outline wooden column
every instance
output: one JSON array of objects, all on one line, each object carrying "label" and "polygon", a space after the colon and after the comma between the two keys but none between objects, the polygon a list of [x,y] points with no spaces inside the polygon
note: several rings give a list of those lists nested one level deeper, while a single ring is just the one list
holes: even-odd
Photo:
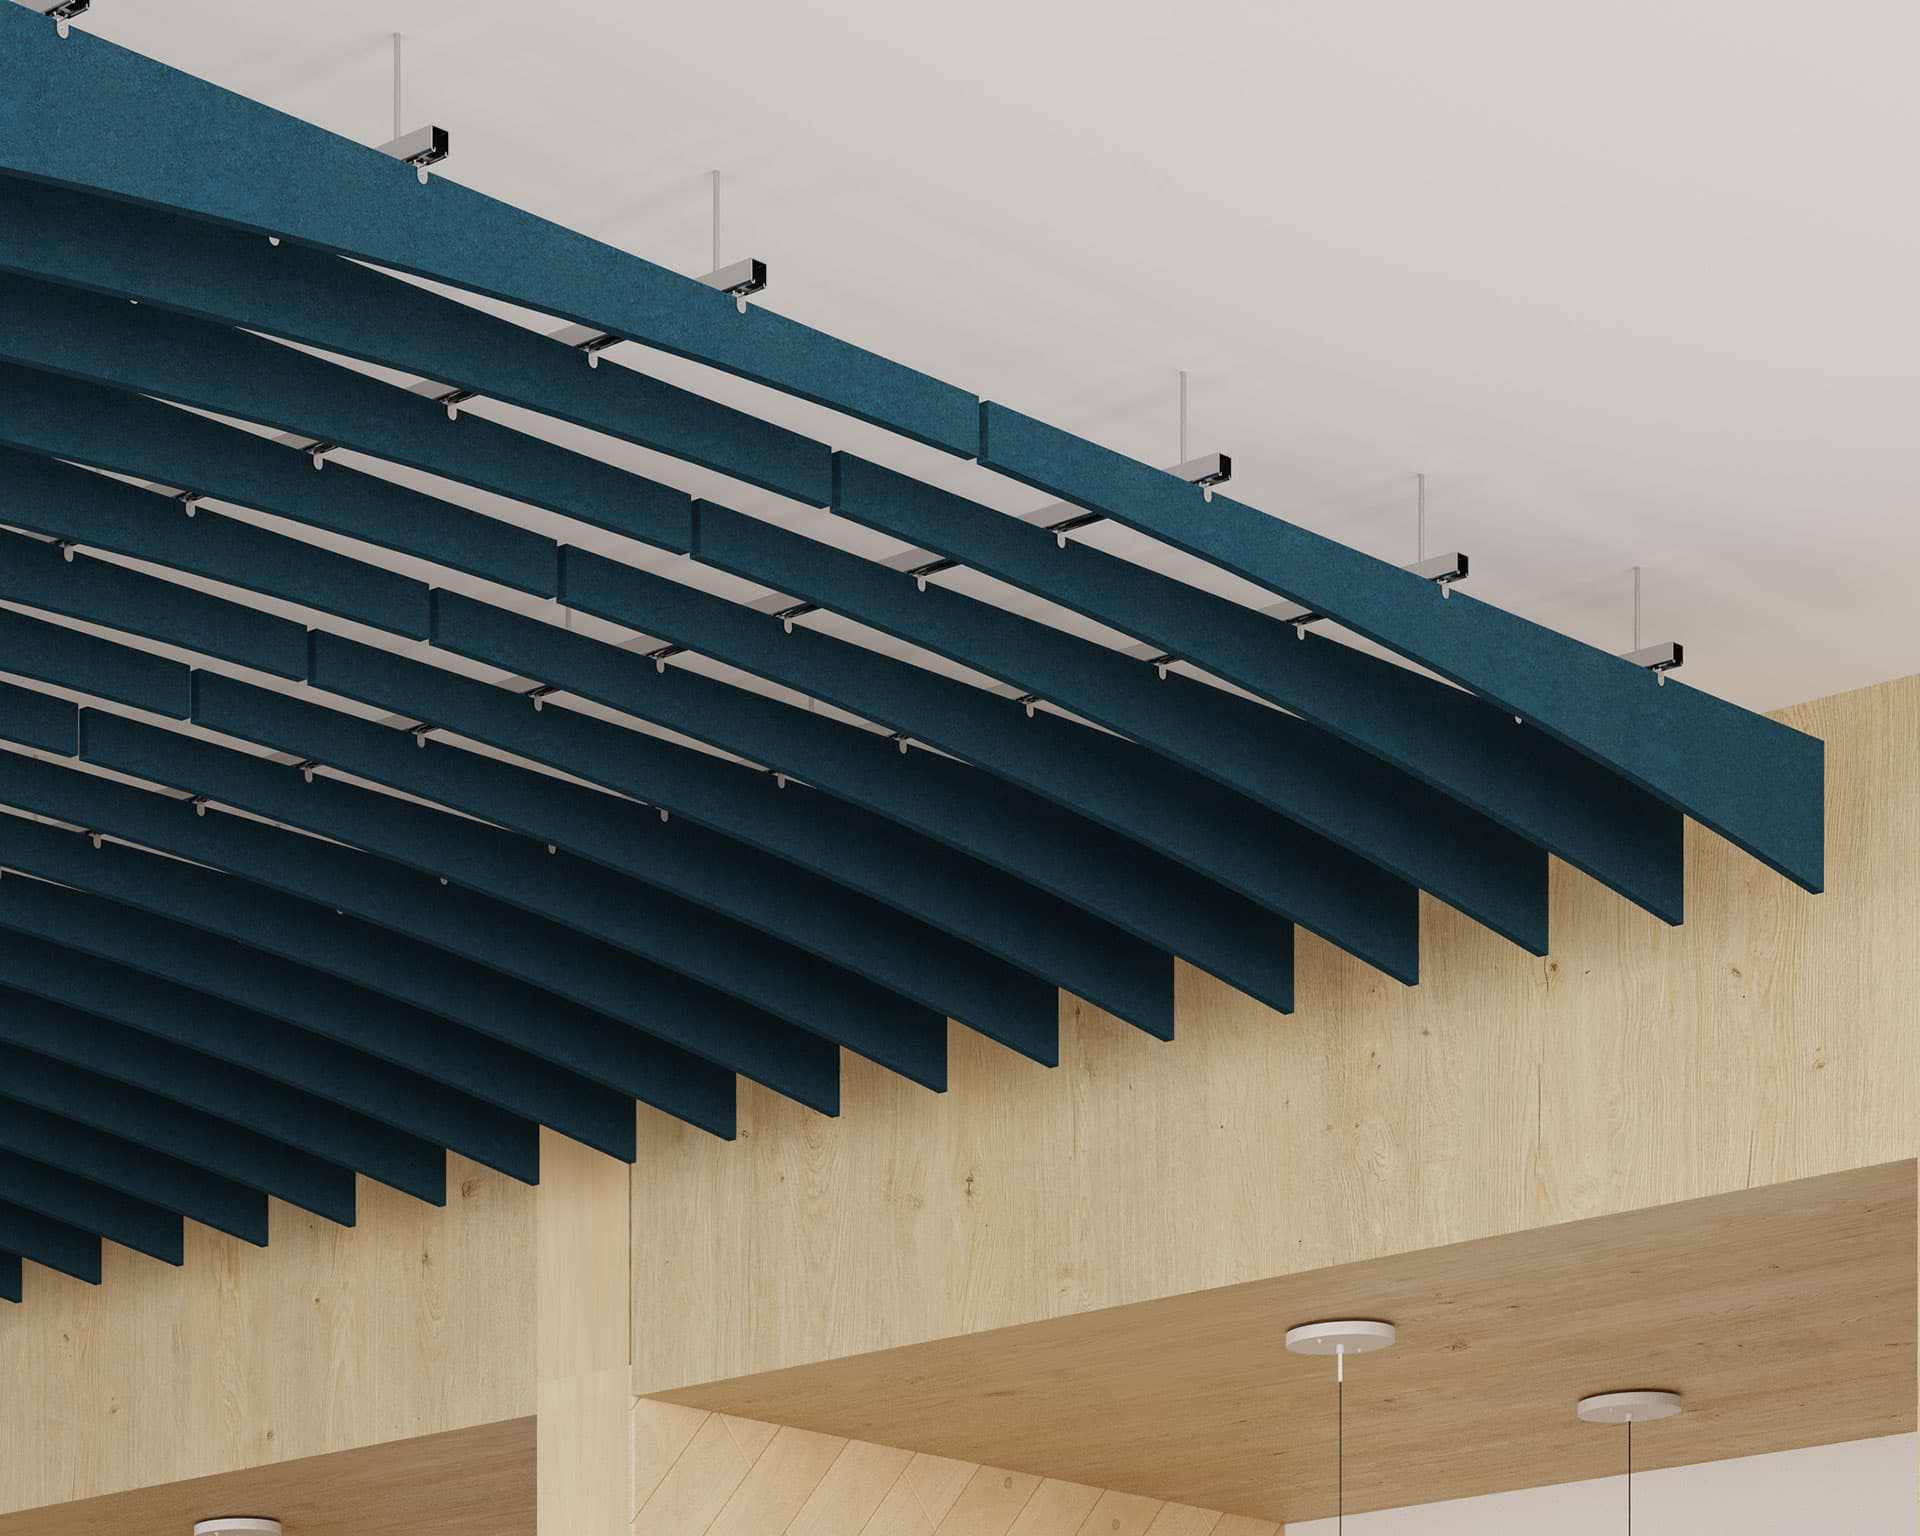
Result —
[{"label": "wooden column", "polygon": [[536,1303],[538,1532],[546,1536],[626,1536],[634,1512],[630,1479],[630,1167],[543,1128],[537,1211]]}]

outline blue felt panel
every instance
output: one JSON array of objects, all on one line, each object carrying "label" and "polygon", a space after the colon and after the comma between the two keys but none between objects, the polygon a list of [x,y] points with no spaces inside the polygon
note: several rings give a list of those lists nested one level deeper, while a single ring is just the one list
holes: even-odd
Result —
[{"label": "blue felt panel", "polygon": [[[575,985],[608,1008],[623,1009],[618,988],[642,985],[647,975],[605,945],[637,954],[636,945],[664,953],[669,932],[689,945],[713,945],[720,920],[698,912],[680,928],[664,894],[639,907],[623,891],[618,900],[556,863],[538,844],[319,775],[310,785],[291,767],[95,711],[85,713],[81,751],[88,762],[160,783],[196,790],[222,802],[363,848],[491,898],[602,938],[601,947],[569,942],[581,972],[569,983],[555,971],[526,971],[530,984]],[[649,1031],[718,1065],[750,1076],[827,1114],[837,1110],[838,1056],[832,1044],[753,1007],[716,998],[701,1013],[690,993],[685,1007],[659,1009],[647,1019]],[[493,932],[507,940],[512,919],[489,918],[484,908],[470,903],[463,912],[481,943]],[[780,963],[740,935],[743,971],[755,964],[773,972]],[[501,942],[497,959],[514,965],[517,945]],[[905,1008],[886,1013],[906,1040]],[[244,721],[218,727],[245,737]],[[822,1018],[822,1028],[845,1026]]]},{"label": "blue felt panel", "polygon": [[[270,965],[235,946],[90,896],[25,878],[0,879],[0,926],[23,938],[93,957],[91,962],[7,948],[13,961],[0,974],[7,985],[147,1031],[368,1113],[529,1183],[537,1182],[538,1137],[535,1123],[336,1039],[418,1051],[430,1036],[451,1034],[435,1022],[408,1018],[396,1007],[381,1008],[373,996],[322,986],[323,978],[295,966]],[[441,1069],[450,1077],[469,1074],[472,1066],[451,1055]],[[491,1086],[512,1092],[510,1079]]]},{"label": "blue felt panel", "polygon": [[[355,1224],[356,1187],[352,1163],[334,1163],[175,1099],[155,1082],[155,1092],[131,1080],[151,1058],[144,1051],[107,1061],[84,1059],[80,1044],[96,1037],[107,1046],[152,1038],[0,984],[0,1089],[8,1117],[38,1136],[40,1145],[59,1144],[68,1164],[143,1199],[260,1246],[268,1240],[268,1194],[344,1226]],[[22,962],[43,965],[69,959],[70,953],[0,931],[0,983],[10,982]],[[177,1057],[218,1069],[225,1065],[176,1047]],[[121,1137],[143,1149],[141,1156],[129,1156]],[[216,1092],[224,1080],[217,1069],[207,1079]],[[443,1182],[445,1157],[438,1152]],[[289,1135],[303,1128],[290,1122]]]},{"label": "blue felt panel", "polygon": [[74,756],[77,752],[78,711],[74,704],[13,684],[0,682],[0,738],[63,756]]},{"label": "blue felt panel", "polygon": [[962,454],[972,452],[974,397],[756,306],[737,314],[732,297],[436,176],[424,187],[403,163],[81,32],[61,42],[42,18],[0,12],[0,171],[91,189],[356,256],[601,328],[779,388]]},{"label": "blue felt panel", "polygon": [[99,1284],[101,1277],[101,1244],[98,1236],[23,1207],[0,1199],[0,1248],[90,1284]]},{"label": "blue felt panel", "polygon": [[7,1252],[0,1252],[0,1300],[18,1304],[23,1298],[23,1278],[22,1261],[18,1255]]},{"label": "blue felt panel", "polygon": [[[190,711],[190,672],[186,665],[29,616],[0,608],[0,652],[8,672],[92,696],[130,705],[161,715],[184,719]],[[22,732],[33,729],[23,720]]]},{"label": "blue felt panel", "polygon": [[0,447],[0,522],[212,579],[243,585],[268,595],[417,639],[427,637],[429,602],[426,584],[202,508],[190,517],[171,498],[37,455]]},{"label": "blue felt panel", "polygon": [[[653,600],[654,587],[619,572],[607,584],[632,589],[627,615],[703,652],[778,678],[985,765],[1023,763],[1022,780],[1041,792],[1064,771],[1079,788],[1089,759],[1109,761],[1143,814],[1165,834],[1171,805],[1200,827],[1208,809],[1239,857],[1272,864],[1290,852],[1301,867],[1298,922],[1317,929],[1318,894],[1345,862],[1339,853],[1275,827],[1262,806],[1399,878],[1431,891],[1537,954],[1546,952],[1546,856],[1512,834],[1290,716],[1183,677],[1156,678],[1155,671],[1108,648],[934,585],[921,592],[913,577],[704,501],[697,506],[696,557],[708,564],[824,606],[1016,685],[1150,748],[1199,777],[1184,777],[1130,746],[1048,716],[1022,721],[969,689],[812,633],[777,639],[771,627],[696,597]],[[1069,801],[1090,812],[1095,797],[1081,790]],[[1246,797],[1250,805],[1221,794],[1222,786]]]},{"label": "blue felt panel", "polygon": [[[542,1000],[557,1029],[589,1027],[589,1019],[570,1019],[563,1001],[331,909],[188,865],[112,844],[93,850],[81,836],[8,817],[0,823],[0,858],[13,868],[213,933],[434,1015],[549,1062],[537,1045]],[[634,1153],[630,1094],[588,1074],[549,1073],[554,1090],[542,1100],[548,1124],[585,1144],[630,1162]],[[91,799],[84,795],[20,793],[22,775],[0,763],[0,799],[10,803]],[[43,776],[85,786],[99,781],[67,770],[32,764]],[[722,1074],[707,1098],[731,1102],[731,1076]],[[670,1079],[649,1095],[673,1103]],[[602,1034],[619,1029],[610,1019],[596,1021]],[[105,818],[86,817],[86,824],[105,830]]]},{"label": "blue felt panel", "polygon": [[[65,1168],[7,1148],[15,1141],[0,1115],[0,1189],[13,1204],[176,1266],[184,1263],[184,1230],[182,1218],[107,1186],[72,1173]],[[48,1158],[57,1158],[51,1147],[44,1150]]]},{"label": "blue felt panel", "polygon": [[560,341],[354,262],[291,243],[272,245],[258,237],[173,213],[46,185],[17,182],[8,195],[9,218],[0,224],[0,268],[226,322],[456,386],[601,431],[815,505],[825,505],[830,493],[829,450],[825,445],[604,359],[595,370],[580,351]]},{"label": "blue felt panel", "polygon": [[[783,1017],[938,1089],[945,1083],[945,1025],[942,1017],[786,945],[752,934],[664,897],[638,907],[609,897],[610,876],[591,868],[569,872],[537,861],[535,848],[510,838],[488,843],[478,829],[461,825],[453,838],[463,869],[483,860],[494,883],[517,889],[545,882],[603,925],[618,913],[621,944],[657,964],[672,967],[739,999],[748,1011],[736,1027],[766,1036]],[[21,573],[8,568],[0,534],[0,594],[83,609],[85,616],[179,643],[212,649],[193,604],[201,595],[151,577],[95,561],[62,563],[63,579],[36,583],[31,561]],[[681,1038],[697,1038],[705,1050],[719,1031],[726,1009],[710,998],[691,1004]],[[837,1072],[808,1068],[808,1102],[828,1113],[837,1105]],[[219,652],[283,671],[282,658],[251,655],[244,642],[222,634]],[[600,1146],[608,1133],[631,1145],[631,1115],[606,1115],[602,1137],[580,1137]],[[379,796],[361,802],[390,825],[414,810]],[[90,601],[95,585],[106,585],[115,601],[111,610]],[[566,1130],[570,1117],[550,1104],[545,1122]],[[765,1073],[794,1051],[781,1047],[757,1068]],[[354,830],[332,829],[330,835],[353,841]],[[642,988],[655,977],[651,969],[638,979]],[[749,1070],[747,1063],[728,1061],[731,1070]],[[657,1030],[662,1021],[655,1011],[648,1026]],[[455,865],[443,860],[440,872],[450,875]]]},{"label": "blue felt panel", "polygon": [[[435,1206],[446,1204],[444,1149],[313,1095],[94,1015],[84,1015],[38,998],[9,992],[0,1006],[0,1040],[26,1051],[103,1080],[89,1086],[87,1123],[121,1128],[207,1171],[249,1170],[246,1181],[311,1210],[310,1200],[338,1203],[339,1172],[350,1169]],[[352,1221],[352,1182],[347,1179],[346,1221]],[[66,1101],[72,1114],[76,1095],[69,1081]]]},{"label": "blue felt panel", "polygon": [[[716,910],[749,907],[749,924],[872,980],[1051,1063],[1058,1053],[1058,1012],[1052,989],[934,931],[721,839],[710,837],[669,864],[665,886]],[[408,634],[425,634],[426,588],[371,567],[204,512],[194,518],[171,515],[171,503],[76,468],[0,449],[0,476],[12,476],[12,508],[31,512],[39,525],[240,586],[258,586],[264,569],[278,591]],[[0,722],[13,721],[13,738],[73,752],[73,710],[20,690],[18,700],[0,690]],[[664,1003],[654,988],[613,981],[619,1015],[639,1027]],[[640,879],[660,875],[660,844],[678,852],[697,830],[678,823],[673,833],[649,831],[647,859],[626,861]],[[519,932],[517,948],[530,948],[553,975],[581,975],[576,958],[538,933]],[[569,787],[521,771],[505,802],[523,812]],[[209,519],[258,537],[240,545],[199,543]],[[704,1032],[724,1003],[703,992],[686,1002]],[[108,509],[97,524],[90,517],[92,487],[106,490]],[[374,601],[382,582],[397,582],[406,604]],[[623,802],[587,793],[604,817]],[[396,759],[413,773],[420,769],[416,754],[406,750]],[[300,753],[344,766],[327,748]],[[455,933],[473,933],[450,913],[444,916]],[[613,908],[631,908],[640,893],[626,893]],[[1171,1011],[1171,970],[1166,970],[1165,1007]],[[148,606],[172,594],[141,593]],[[24,707],[36,710],[32,721],[15,718]],[[732,1122],[732,1088],[723,1101]],[[597,836],[583,853],[606,844]],[[651,830],[654,818],[633,818]],[[727,968],[737,973],[737,949]],[[633,1095],[660,1102],[644,1090]]]},{"label": "blue felt panel", "polygon": [[[887,824],[795,782],[782,788],[765,774],[559,707],[535,711],[522,696],[334,637],[316,633],[312,645],[315,683],[331,692],[436,724],[668,810],[880,900],[1147,1028],[1171,1025],[1171,958],[1096,916],[937,843]],[[1223,933],[1207,952],[1242,957],[1256,938],[1264,946],[1249,981],[1290,1000],[1291,942],[1263,914],[1244,932]],[[229,713],[208,713],[216,680],[201,673],[195,721],[215,729],[234,730]],[[1201,930],[1205,924],[1183,910],[1171,924]]]},{"label": "blue felt panel", "polygon": [[[599,955],[570,935],[408,870],[326,842],[217,812],[199,815],[183,801],[51,765],[0,754],[0,802],[175,855],[167,861],[111,844],[94,851],[41,827],[21,832],[0,821],[0,847],[18,852],[19,868],[210,930],[406,1002],[568,1070],[609,1092],[583,1092],[583,1104],[597,1112],[555,1127],[630,1161],[634,1146],[625,1099],[639,1098],[725,1136],[733,1127],[733,1074],[639,1032],[650,1012],[681,1006],[724,1013],[722,997],[656,985],[658,976],[628,966],[608,998],[620,1016],[591,1012],[568,991],[545,991],[495,967],[506,956],[535,949],[563,989],[574,970],[592,970]],[[242,876],[248,885],[178,861],[184,859]]]},{"label": "blue felt panel", "polygon": [[1200,488],[997,405],[981,407],[980,461],[1003,473],[1147,533],[1293,600],[1447,677],[1630,779],[1812,891],[1822,888],[1824,860],[1824,749],[1817,739],[1683,685],[1662,687],[1645,669],[1470,597],[1445,598],[1428,580],[1222,496],[1205,501]]},{"label": "blue felt panel", "polygon": [[[434,741],[419,750],[405,732],[204,672],[197,678],[199,720],[354,775],[495,823],[643,883],[615,894],[615,908],[648,903],[654,886],[802,947],[1051,1065],[1057,1062],[1058,1010],[1054,986],[882,904],[676,816],[664,821],[646,806]],[[202,839],[194,856],[233,869],[229,834],[222,833],[222,851],[214,855]],[[370,914],[346,886],[331,883],[327,900]],[[1161,967],[1163,1010],[1171,1019],[1171,961]],[[301,887],[318,892],[312,859],[306,859],[298,876]],[[494,936],[476,944],[483,954],[503,941]],[[557,947],[539,939],[542,954]]]},{"label": "blue felt panel", "polygon": [[560,512],[663,547],[684,551],[690,539],[690,503],[685,496],[607,464],[468,413],[451,420],[443,407],[422,396],[275,342],[190,317],[29,279],[0,275],[0,357],[24,365],[135,391],[324,440],[406,466],[450,476],[481,489]]},{"label": "blue felt panel", "polygon": [[556,550],[552,541],[525,529],[454,507],[449,503],[338,463],[316,473],[306,453],[125,391],[0,362],[0,442],[213,497],[377,545],[548,598],[557,588]]},{"label": "blue felt panel", "polygon": [[903,772],[881,737],[679,670],[661,679],[633,653],[475,612],[479,605],[436,593],[436,644],[479,658],[466,634],[526,637],[511,667],[754,759],[793,770],[819,787],[984,856],[1001,847],[1010,868],[1085,906],[1111,879],[1139,884],[1150,853],[1192,872],[1186,887],[1205,905],[1237,897],[1310,929],[1404,982],[1418,980],[1418,895],[1411,886],[1156,756],[1048,713],[1029,718],[1019,704],[805,628],[787,634],[777,618],[574,548],[562,552],[562,597],[567,606],[636,627],[921,738],[1007,781],[999,785],[936,759]]},{"label": "blue felt panel", "polygon": [[[1175,951],[1268,1001],[1290,993],[1291,969],[1261,984],[1262,959],[1286,940],[1284,924],[1240,896],[1097,826],[933,753],[899,753],[886,738],[679,669],[657,670],[646,658],[440,591],[436,593],[435,645],[559,686],[804,779],[809,784],[982,860],[1155,945]],[[314,641],[316,684],[363,696],[333,681],[343,650],[331,636]],[[623,780],[617,770],[604,764],[585,776],[617,789]],[[897,841],[886,850],[891,861],[904,857]]]},{"label": "blue felt panel", "polygon": [[305,673],[305,627],[234,602],[156,579],[128,568],[72,551],[68,560],[57,546],[0,530],[0,596],[10,602],[137,635],[298,680]]},{"label": "blue felt panel", "polygon": [[1047,530],[848,454],[838,454],[834,508],[838,514],[1008,582],[1161,648],[1291,712],[1486,815],[1673,923],[1683,915],[1683,831],[1680,813],[1579,753],[1483,701],[1375,655],[1310,632],[1292,638],[1261,613],[1074,540],[1061,549]]}]

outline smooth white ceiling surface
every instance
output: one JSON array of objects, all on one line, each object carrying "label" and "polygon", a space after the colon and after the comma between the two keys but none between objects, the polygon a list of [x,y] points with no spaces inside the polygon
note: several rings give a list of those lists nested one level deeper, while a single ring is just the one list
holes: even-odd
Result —
[{"label": "smooth white ceiling surface", "polygon": [[[1414,473],[1429,475],[1429,550],[1466,549],[1475,593],[1613,650],[1632,643],[1631,567],[1644,566],[1644,640],[1684,640],[1687,682],[1763,708],[1920,670],[1912,588],[1920,571],[1920,92],[1920,7],[1907,0],[1731,0],[1583,7],[1488,3],[969,3],[755,0],[669,5],[613,0],[97,0],[81,26],[340,132],[377,143],[391,134],[391,32],[406,34],[406,119],[452,130],[449,176],[685,272],[709,267],[708,169],[723,171],[723,256],[760,255],[773,269],[770,307],[1152,461],[1176,458],[1176,369],[1191,370],[1192,450],[1233,453],[1236,496],[1384,556],[1412,558]],[[894,444],[891,462],[970,488],[979,472]]]},{"label": "smooth white ceiling surface", "polygon": [[[1742,1536],[1906,1536],[1915,1529],[1915,1436],[1900,1435],[1638,1473],[1633,1481],[1633,1528],[1647,1536],[1692,1536],[1701,1532],[1735,1532]],[[1626,1525],[1626,1490],[1621,1476],[1517,1491],[1354,1516],[1346,1522],[1352,1536],[1616,1536]],[[1335,1520],[1289,1523],[1286,1536],[1336,1536]]]}]

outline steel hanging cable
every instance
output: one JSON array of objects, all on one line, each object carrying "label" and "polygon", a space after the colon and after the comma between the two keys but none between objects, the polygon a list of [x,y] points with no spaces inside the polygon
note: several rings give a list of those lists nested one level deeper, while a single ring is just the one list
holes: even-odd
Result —
[{"label": "steel hanging cable", "polygon": [[1422,564],[1425,560],[1426,536],[1426,476],[1423,472],[1416,475],[1417,529],[1417,558]]},{"label": "steel hanging cable", "polygon": [[1336,1457],[1337,1477],[1337,1536],[1343,1536],[1344,1528],[1344,1347],[1336,1347],[1337,1450]]}]

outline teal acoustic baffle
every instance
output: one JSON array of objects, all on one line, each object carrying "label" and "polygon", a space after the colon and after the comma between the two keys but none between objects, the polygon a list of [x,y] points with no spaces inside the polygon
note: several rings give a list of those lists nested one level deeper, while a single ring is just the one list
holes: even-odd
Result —
[{"label": "teal acoustic baffle", "polygon": [[[1295,933],[1374,989],[1418,982],[1425,903],[1442,902],[1531,953],[1547,954],[1549,859],[1678,924],[1688,816],[1811,891],[1825,878],[1821,742],[891,359],[101,40],[0,4],[0,1016],[0,1297],[18,1301],[33,1263],[97,1281],[105,1242],[178,1263],[186,1219],[264,1243],[270,1197],[351,1224],[359,1176],[444,1203],[449,1150],[535,1181],[541,1126],[632,1161],[642,1114],[732,1138],[742,1079],[822,1115],[839,1112],[843,1066],[943,1092],[955,1030],[995,1043],[1021,1073],[1060,1061],[1062,1015],[1079,1008],[1170,1041],[1184,965],[1339,1037],[1327,996],[1295,995]],[[1231,597],[1249,583],[1363,636],[1370,649]],[[1122,526],[1116,553],[1046,524]]]}]

